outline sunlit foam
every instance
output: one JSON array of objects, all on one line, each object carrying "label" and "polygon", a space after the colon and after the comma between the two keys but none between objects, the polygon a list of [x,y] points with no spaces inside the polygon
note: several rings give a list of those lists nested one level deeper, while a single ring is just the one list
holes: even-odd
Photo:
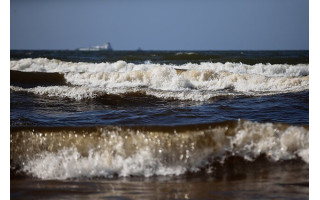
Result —
[{"label": "sunlit foam", "polygon": [[[24,59],[17,61],[11,61],[11,69],[27,71],[42,71],[63,73],[65,79],[69,86],[60,86],[40,87],[24,89],[16,87],[10,87],[15,91],[26,91],[41,95],[53,96],[71,98],[78,100],[95,97],[107,94],[121,94],[135,92],[143,93],[160,98],[186,100],[205,101],[216,96],[239,95],[251,95],[255,96],[304,91],[309,89],[309,76],[308,65],[274,65],[266,64],[246,65],[239,63],[213,63],[187,64],[180,66],[153,64],[134,64],[121,61],[113,63],[102,63],[98,64],[90,63],[74,63],[38,58],[40,59]],[[176,70],[177,67],[183,67],[185,70]]]},{"label": "sunlit foam", "polygon": [[309,131],[303,127],[282,124],[260,123],[245,121],[241,121],[229,125],[215,125],[205,128],[168,132],[139,129],[125,129],[118,127],[107,127],[88,130],[32,131],[19,131],[11,135],[11,144],[16,148],[11,148],[11,162],[23,164],[22,170],[33,176],[44,179],[59,179],[88,177],[141,176],[148,177],[156,175],[179,175],[189,172],[193,173],[211,166],[213,161],[222,163],[230,156],[239,156],[248,161],[253,161],[261,155],[265,155],[272,162],[295,159],[299,158],[307,163],[309,162]]}]

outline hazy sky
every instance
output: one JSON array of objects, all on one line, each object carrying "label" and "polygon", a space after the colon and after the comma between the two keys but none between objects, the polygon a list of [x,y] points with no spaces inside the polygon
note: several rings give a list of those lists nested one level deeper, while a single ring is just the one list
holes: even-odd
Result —
[{"label": "hazy sky", "polygon": [[147,50],[274,50],[309,49],[309,5],[308,0],[161,0],[157,1],[153,0],[11,0],[10,18],[10,43],[11,49],[74,49],[80,47],[87,47],[110,42],[115,50],[134,50],[140,48]]}]

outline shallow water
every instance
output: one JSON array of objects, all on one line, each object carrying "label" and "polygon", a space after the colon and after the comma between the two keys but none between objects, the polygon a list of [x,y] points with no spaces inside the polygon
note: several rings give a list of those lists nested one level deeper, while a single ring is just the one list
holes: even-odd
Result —
[{"label": "shallow water", "polygon": [[184,176],[174,177],[131,178],[80,180],[65,180],[61,181],[51,180],[42,180],[27,178],[15,179],[11,180],[11,198],[18,199],[44,199],[48,198],[65,199],[163,199],[308,199],[309,190],[308,185],[308,168],[299,162],[289,163],[277,164],[273,163],[269,166],[257,164],[253,164],[247,163],[239,169],[228,169],[228,175],[223,175],[218,177],[213,175],[201,175],[185,177]]},{"label": "shallow water", "polygon": [[10,74],[10,122],[11,126],[10,141],[11,198],[18,199],[50,198],[55,199],[257,199],[308,199],[309,178],[309,68],[307,51],[292,51],[174,52],[140,51],[134,52],[27,51],[11,51]]}]

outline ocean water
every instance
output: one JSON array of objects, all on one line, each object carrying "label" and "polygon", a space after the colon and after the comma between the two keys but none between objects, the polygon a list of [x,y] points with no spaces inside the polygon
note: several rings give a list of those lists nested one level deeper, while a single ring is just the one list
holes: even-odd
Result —
[{"label": "ocean water", "polygon": [[309,195],[309,51],[95,51],[26,51],[11,51],[10,70],[10,137],[11,199],[18,199],[155,199],[308,199]]}]

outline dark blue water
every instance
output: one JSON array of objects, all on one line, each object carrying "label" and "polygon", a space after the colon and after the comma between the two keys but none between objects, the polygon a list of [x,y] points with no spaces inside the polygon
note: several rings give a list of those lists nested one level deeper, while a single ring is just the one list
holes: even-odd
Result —
[{"label": "dark blue water", "polygon": [[92,62],[96,63],[105,62],[114,62],[121,60],[132,63],[143,63],[146,61],[150,61],[154,63],[161,63],[184,64],[190,62],[194,63],[207,62],[240,62],[248,64],[264,63],[279,64],[290,64],[309,63],[309,51],[91,51],[68,51],[58,50],[54,51],[50,50],[46,51],[40,50],[36,51],[20,50],[11,50],[11,60],[15,60],[25,58],[39,58],[39,57],[51,59],[57,59],[65,61],[78,62]]},{"label": "dark blue water", "polygon": [[131,97],[127,100],[119,99],[110,100],[102,99],[91,101],[87,100],[81,101],[75,101],[67,99],[51,98],[22,93],[11,93],[11,126],[73,126],[116,125],[173,125],[196,124],[226,121],[230,120],[245,119],[262,122],[279,122],[291,124],[298,124],[307,125],[309,122],[309,92],[303,92],[257,97],[246,97],[224,98],[217,99],[206,102],[196,102],[188,101],[180,102],[157,99],[152,99],[144,97]]},{"label": "dark blue water", "polygon": [[[271,95],[261,96],[246,95],[214,97],[204,101],[165,99],[142,94],[112,95],[106,95],[91,99],[76,100],[69,98],[34,94],[34,93],[11,91],[11,126],[85,126],[108,125],[177,125],[207,123],[241,119],[246,119],[261,122],[279,122],[291,124],[309,124],[309,92],[307,91],[289,92]],[[60,51],[11,51],[11,60],[18,60],[24,58],[45,58],[61,60],[72,63],[83,62],[87,63],[124,61],[137,64],[146,62],[157,63],[167,63],[178,66],[188,63],[215,62],[226,62],[245,63],[252,65],[259,63],[273,63],[277,64],[286,63],[293,65],[308,63],[308,51],[264,51],[200,52],[150,52],[138,51],[102,52]],[[21,75],[10,84],[28,88],[39,86],[34,78],[39,75],[29,78],[29,82],[23,82],[27,75]],[[42,82],[42,85],[49,81],[46,77]],[[11,80],[17,75],[12,73]],[[34,80],[34,85],[30,84]]]}]

